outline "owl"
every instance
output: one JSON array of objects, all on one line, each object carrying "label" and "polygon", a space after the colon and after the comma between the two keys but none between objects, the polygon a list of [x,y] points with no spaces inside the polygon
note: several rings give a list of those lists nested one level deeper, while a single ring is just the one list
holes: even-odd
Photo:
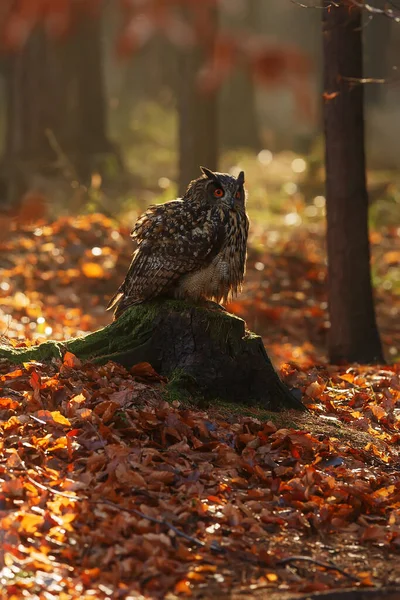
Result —
[{"label": "owl", "polygon": [[129,306],[162,296],[199,302],[209,300],[225,302],[241,288],[245,271],[246,253],[249,223],[245,208],[244,171],[240,172],[237,178],[227,174],[214,172],[201,166],[202,176],[190,182],[183,198],[150,207],[137,221],[130,235],[138,244],[125,279],[106,309],[114,308],[114,317],[118,318]]}]

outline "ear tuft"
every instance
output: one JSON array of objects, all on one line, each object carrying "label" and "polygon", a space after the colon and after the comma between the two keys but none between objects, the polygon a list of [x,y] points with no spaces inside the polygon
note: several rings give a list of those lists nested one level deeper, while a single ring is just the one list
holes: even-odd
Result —
[{"label": "ear tuft", "polygon": [[216,182],[217,178],[216,174],[206,167],[200,166],[200,169],[202,172],[207,178],[212,180]]},{"label": "ear tuft", "polygon": [[238,176],[237,178],[237,182],[241,185],[243,185],[245,181],[245,178],[244,171],[241,171]]}]

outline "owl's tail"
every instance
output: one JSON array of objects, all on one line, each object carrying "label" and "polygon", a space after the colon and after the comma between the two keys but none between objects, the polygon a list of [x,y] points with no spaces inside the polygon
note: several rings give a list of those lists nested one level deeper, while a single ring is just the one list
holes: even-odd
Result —
[{"label": "owl's tail", "polygon": [[110,310],[114,307],[114,320],[120,317],[129,307],[134,305],[141,304],[143,300],[133,298],[125,296],[123,292],[117,291],[115,295],[111,299],[109,303],[106,308],[106,310]]},{"label": "owl's tail", "polygon": [[113,296],[109,302],[106,308],[106,310],[110,310],[114,307],[115,307],[117,303],[121,300],[123,296],[123,292],[117,291]]}]

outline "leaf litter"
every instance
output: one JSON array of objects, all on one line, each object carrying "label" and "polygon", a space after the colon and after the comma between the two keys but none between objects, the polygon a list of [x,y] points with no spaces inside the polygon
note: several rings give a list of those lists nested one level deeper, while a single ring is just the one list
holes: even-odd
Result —
[{"label": "leaf litter", "polygon": [[[326,324],[323,253],[316,238],[304,255],[304,240],[299,232],[290,241],[281,239],[278,253],[250,250],[247,292],[230,306],[264,334],[267,349],[272,348],[284,382],[301,390],[310,413],[271,415],[257,408],[242,414],[215,404],[204,410],[165,400],[166,380],[144,362],[129,371],[111,362],[103,366],[83,362],[69,352],[48,364],[30,362],[17,367],[0,360],[0,454],[1,582],[6,598],[207,597],[228,595],[232,590],[273,594],[299,594],[353,586],[366,587],[400,583],[398,560],[400,544],[400,366],[362,367],[355,365],[332,367],[321,360]],[[112,222],[98,215],[17,228],[11,239],[2,240],[2,313],[7,342],[16,345],[33,344],[49,337],[60,339],[99,327],[110,319],[102,313],[106,296],[114,290],[128,264],[130,248]],[[398,330],[387,309],[382,315],[386,349],[398,345]],[[376,269],[388,264],[386,245],[381,239]],[[306,268],[309,288],[301,283]],[[250,314],[251,298],[256,309]],[[310,329],[304,334],[304,321]]]}]

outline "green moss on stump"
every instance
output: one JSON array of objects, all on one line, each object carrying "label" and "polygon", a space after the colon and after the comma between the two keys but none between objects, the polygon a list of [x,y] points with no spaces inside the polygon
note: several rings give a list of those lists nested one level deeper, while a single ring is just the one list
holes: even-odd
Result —
[{"label": "green moss on stump", "polygon": [[67,350],[82,359],[102,363],[112,360],[129,368],[140,362],[148,362],[161,374],[175,380],[174,388],[189,389],[207,398],[221,398],[228,401],[249,404],[260,404],[271,411],[289,408],[304,409],[302,403],[294,397],[278,377],[268,357],[260,337],[246,330],[244,320],[226,312],[202,307],[175,300],[157,300],[131,307],[117,320],[95,332],[63,342],[49,341],[33,348],[14,348],[4,345],[0,346],[0,357],[18,363],[34,360],[41,362],[62,357]]}]

